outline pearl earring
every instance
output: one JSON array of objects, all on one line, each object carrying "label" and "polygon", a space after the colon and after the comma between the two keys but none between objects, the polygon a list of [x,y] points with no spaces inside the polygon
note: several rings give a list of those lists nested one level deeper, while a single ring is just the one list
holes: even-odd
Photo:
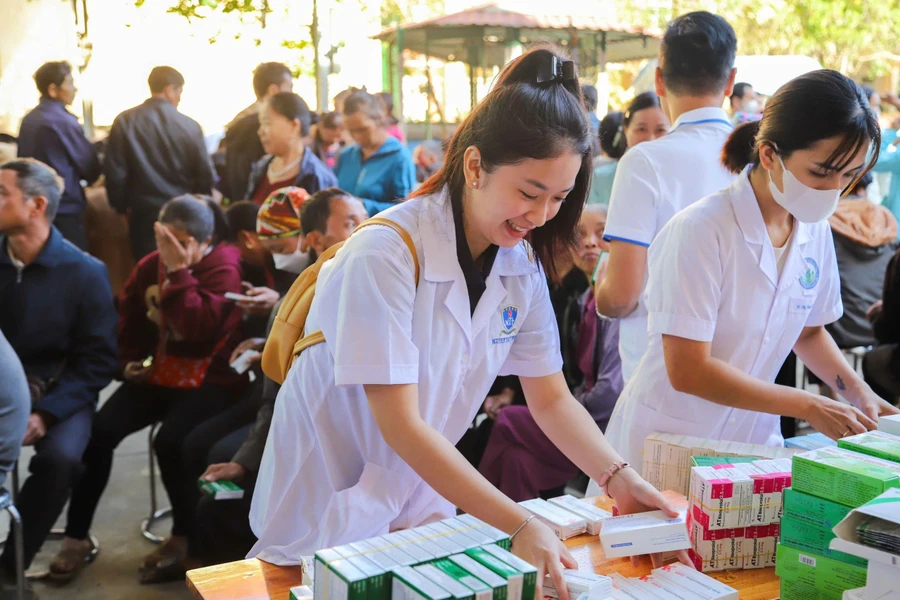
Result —
[{"label": "pearl earring", "polygon": [[478,181],[475,181],[472,183],[472,187],[477,189],[479,185]]}]

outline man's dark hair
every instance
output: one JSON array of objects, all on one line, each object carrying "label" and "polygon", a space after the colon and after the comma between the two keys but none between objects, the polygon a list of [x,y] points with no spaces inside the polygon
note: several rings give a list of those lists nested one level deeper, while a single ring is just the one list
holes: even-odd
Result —
[{"label": "man's dark hair", "polygon": [[331,214],[331,200],[336,198],[343,197],[352,198],[351,194],[337,187],[331,187],[319,191],[312,195],[302,206],[300,217],[302,234],[305,235],[313,231],[317,231],[323,234],[327,232],[327,222]]},{"label": "man's dark hair", "polygon": [[245,200],[233,203],[226,209],[225,214],[227,220],[231,231],[231,239],[236,240],[238,232],[245,230],[256,234],[257,218],[259,207],[255,202]]},{"label": "man's dark hair", "polygon": [[734,85],[732,94],[731,94],[730,98],[733,102],[734,99],[742,100],[747,90],[748,89],[752,89],[752,85],[746,82],[739,82]]},{"label": "man's dark hair", "polygon": [[595,86],[588,84],[583,84],[582,89],[583,98],[585,109],[589,112],[595,112],[598,104],[598,92]]},{"label": "man's dark hair", "polygon": [[677,95],[704,96],[723,92],[734,65],[737,42],[734,30],[724,18],[705,11],[697,11],[680,16],[669,23],[660,46],[660,66],[665,87]]},{"label": "man's dark hair", "polygon": [[292,73],[286,65],[276,62],[266,62],[260,64],[255,70],[253,76],[253,86],[257,99],[263,99],[266,95],[268,89],[270,85],[280,86],[285,80],[292,77]]},{"label": "man's dark hair", "polygon": [[52,83],[59,86],[63,83],[66,77],[72,73],[72,67],[67,61],[54,61],[45,63],[38,68],[33,77],[38,90],[42,97],[47,97],[49,88]]},{"label": "man's dark hair", "polygon": [[183,87],[185,81],[181,73],[169,66],[159,66],[152,69],[148,78],[148,82],[151,93],[155,94],[163,92],[167,86],[172,85],[176,87]]},{"label": "man's dark hair", "polygon": [[0,165],[0,170],[11,170],[17,174],[17,185],[25,198],[45,197],[47,201],[45,216],[51,223],[58,212],[61,196],[64,189],[64,182],[54,169],[40,161],[30,158],[20,158]]}]

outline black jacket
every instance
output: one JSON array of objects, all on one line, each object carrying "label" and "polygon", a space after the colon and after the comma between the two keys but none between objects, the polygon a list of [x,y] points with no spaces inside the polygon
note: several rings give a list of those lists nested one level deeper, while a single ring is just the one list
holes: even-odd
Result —
[{"label": "black jacket", "polygon": [[244,200],[252,167],[265,153],[258,136],[259,124],[258,112],[254,111],[235,119],[227,128],[224,140],[225,148],[225,169],[220,175],[219,188],[223,195],[233,201]]},{"label": "black jacket", "polygon": [[123,213],[133,209],[157,210],[167,201],[176,196],[188,193],[209,194],[212,190],[214,175],[200,125],[195,121],[180,113],[174,105],[163,99],[151,97],[142,104],[122,113],[115,119],[110,133],[105,160],[106,187],[110,204],[115,210]]},{"label": "black jacket", "polygon": [[36,259],[19,271],[9,257],[5,238],[0,237],[0,328],[17,354],[29,376],[56,381],[34,408],[55,420],[62,421],[87,406],[96,405],[100,391],[110,383],[118,370],[117,347],[117,315],[105,265],[65,240],[54,226],[46,244]]}]

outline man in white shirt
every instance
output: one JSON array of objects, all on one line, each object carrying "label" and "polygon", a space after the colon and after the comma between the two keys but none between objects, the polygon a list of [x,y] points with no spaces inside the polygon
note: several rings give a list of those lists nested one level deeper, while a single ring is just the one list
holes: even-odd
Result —
[{"label": "man in white shirt", "polygon": [[647,348],[647,314],[642,297],[646,281],[648,248],[660,230],[677,212],[702,198],[730,185],[734,177],[720,163],[721,150],[732,129],[729,117],[722,108],[725,98],[731,94],[735,78],[736,37],[733,28],[721,17],[702,11],[679,16],[669,24],[661,44],[656,79],[656,90],[673,125],[673,131],[664,137],[629,149],[619,163],[613,186],[605,237],[611,244],[609,262],[598,272],[595,293],[598,314],[620,318],[620,351],[623,375],[627,383]]}]

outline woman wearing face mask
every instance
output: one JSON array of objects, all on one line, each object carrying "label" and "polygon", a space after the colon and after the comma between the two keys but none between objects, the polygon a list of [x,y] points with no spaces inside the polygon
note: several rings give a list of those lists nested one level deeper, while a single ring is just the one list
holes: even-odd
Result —
[{"label": "woman wearing face mask", "polygon": [[562,374],[558,332],[543,269],[554,271],[553,255],[567,250],[573,239],[590,180],[592,138],[573,64],[546,47],[527,52],[503,68],[492,90],[459,127],[450,142],[443,168],[424,184],[416,196],[383,214],[406,230],[415,249],[415,258],[401,236],[384,226],[361,229],[320,272],[305,328],[322,331],[326,342],[311,346],[296,359],[279,393],[251,510],[251,525],[259,540],[250,555],[278,564],[294,564],[316,550],[452,517],[457,507],[512,535],[513,550],[552,578],[563,600],[568,600],[561,568],[576,564],[552,531],[488,483],[455,448],[498,375],[518,375],[535,421],[560,450],[585,471],[599,477],[624,513],[659,507],[676,514],[662,496],[619,459],[585,409],[572,397]]},{"label": "woman wearing face mask", "polygon": [[260,120],[259,137],[266,154],[253,167],[250,174],[246,197],[259,205],[274,191],[289,186],[301,187],[310,194],[335,185],[337,180],[334,174],[315,154],[304,146],[303,140],[310,132],[310,111],[304,100],[296,94],[284,91],[269,98],[260,109]]},{"label": "woman wearing face mask", "polygon": [[[736,128],[723,149],[723,164],[740,175],[733,185],[677,214],[652,243],[649,256],[649,281],[646,293],[649,316],[649,347],[619,400],[606,432],[610,442],[628,460],[639,460],[647,434],[661,432],[748,443],[781,446],[780,415],[803,419],[833,440],[875,428],[879,415],[898,412],[878,397],[850,367],[823,326],[841,317],[840,285],[831,232],[826,219],[834,212],[841,194],[875,162],[880,138],[878,123],[855,83],[836,71],[819,70],[789,81],[770,99],[762,120]],[[790,350],[850,404],[771,383]],[[867,164],[867,151],[877,149]]]},{"label": "woman wearing face mask", "polygon": [[84,564],[91,547],[88,535],[96,509],[111,473],[114,450],[125,437],[154,423],[161,423],[153,446],[173,512],[172,536],[145,559],[141,571],[141,582],[150,583],[184,575],[171,568],[184,553],[198,495],[194,483],[185,471],[180,451],[184,437],[197,425],[229,407],[241,393],[245,379],[229,368],[227,359],[240,339],[242,314],[224,294],[241,292],[240,250],[224,241],[228,234],[228,224],[213,198],[183,195],[171,200],[162,207],[155,228],[158,249],[137,263],[119,298],[119,353],[123,383],[95,415],[90,442],[83,456],[85,470],[74,489],[69,507],[63,548],[50,565],[51,578],[64,581],[71,579]]},{"label": "woman wearing face mask", "polygon": [[[661,107],[659,96],[653,92],[646,92],[636,96],[629,105],[625,113],[611,113],[600,122],[600,144],[603,155],[596,161],[588,203],[608,205],[618,162],[628,149],[641,143],[654,140],[668,133],[671,126],[667,117]],[[608,126],[617,121],[620,122],[610,131]]]}]

